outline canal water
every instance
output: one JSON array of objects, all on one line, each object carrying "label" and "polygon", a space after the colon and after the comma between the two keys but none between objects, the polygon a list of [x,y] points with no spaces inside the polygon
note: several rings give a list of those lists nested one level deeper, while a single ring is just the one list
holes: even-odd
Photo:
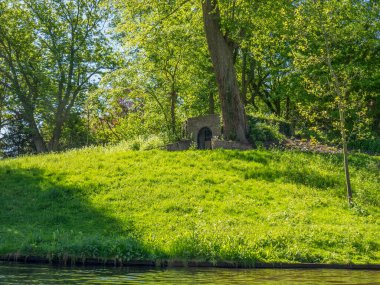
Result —
[{"label": "canal water", "polygon": [[138,268],[87,268],[81,267],[71,268],[67,268],[39,265],[0,264],[0,284],[164,284],[168,285],[191,284],[224,284],[228,285],[263,284],[289,285],[300,284],[351,284],[380,285],[380,271],[350,270],[329,270],[325,269],[321,270],[317,269],[306,270],[274,269],[219,269],[215,268],[205,269],[200,268],[174,269]]}]

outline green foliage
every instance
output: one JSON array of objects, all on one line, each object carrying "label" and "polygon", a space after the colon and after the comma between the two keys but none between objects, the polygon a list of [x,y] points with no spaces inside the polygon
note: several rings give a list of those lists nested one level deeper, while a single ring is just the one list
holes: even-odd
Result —
[{"label": "green foliage", "polygon": [[4,119],[5,122],[3,127],[6,127],[6,129],[0,136],[0,149],[2,149],[2,155],[0,152],[0,157],[4,156],[9,157],[16,156],[27,153],[34,153],[35,149],[33,145],[30,133],[25,122],[21,116],[15,116],[8,114]]},{"label": "green foliage", "polygon": [[[112,8],[103,0],[82,1],[40,0],[17,1],[5,0],[0,3],[0,115],[1,153],[9,152],[11,143],[20,153],[50,150],[60,150],[87,145],[99,145],[116,144],[122,141],[138,141],[140,137],[160,136],[166,141],[174,141],[184,136],[181,132],[184,121],[189,117],[221,111],[216,82],[205,37],[201,1],[114,1]],[[352,148],[375,149],[380,135],[380,104],[378,87],[380,80],[379,4],[375,1],[283,1],[236,1],[218,0],[221,30],[231,49],[240,93],[248,114],[263,114],[263,122],[251,123],[252,137],[255,141],[281,140],[279,133],[285,133],[284,126],[288,129],[287,136],[293,135],[293,131],[303,138],[313,137],[326,144],[340,144],[338,101],[332,78],[326,65],[326,33],[333,67],[341,88],[349,142]],[[21,117],[20,122],[16,123],[11,119]],[[32,142],[42,138],[39,146]],[[5,129],[13,130],[4,137]],[[280,122],[274,124],[273,117]]]},{"label": "green foliage", "polygon": [[352,149],[359,151],[365,152],[367,153],[380,155],[380,141],[378,138],[377,140],[373,139],[371,140],[357,140],[349,142],[348,146]]},{"label": "green foliage", "polygon": [[380,158],[356,153],[349,158],[352,169],[352,180],[356,205],[350,209],[346,204],[340,155],[271,151],[190,151],[173,153],[159,150],[143,151],[130,151],[128,145],[121,145],[107,148],[94,147],[57,154],[30,156],[0,161],[0,254],[37,255],[59,260],[63,263],[70,257],[76,260],[88,258],[123,260],[199,260],[216,261],[227,260],[249,265],[259,262],[311,262],[334,263],[380,263],[380,246],[378,238],[380,214],[380,201],[378,169]]},{"label": "green foliage", "polygon": [[162,136],[152,136],[146,137],[140,136],[133,139],[119,143],[116,147],[119,148],[127,150],[135,150],[133,151],[142,150],[147,150],[160,149],[164,147],[165,145],[165,140],[163,140]]},{"label": "green foliage", "polygon": [[21,1],[7,0],[0,3],[0,65],[1,83],[8,95],[7,112],[15,114],[20,114],[25,122],[37,152],[55,151],[61,148],[60,143],[64,126],[71,118],[73,114],[80,112],[87,92],[97,84],[97,77],[115,66],[114,52],[109,39],[105,33],[103,28],[109,20],[110,12],[104,0],[76,1],[39,1],[35,0]]},{"label": "green foliage", "polygon": [[[337,142],[342,128],[339,122],[339,114],[341,110],[346,116],[344,129],[349,133],[350,138],[354,140],[367,139],[373,136],[372,130],[374,117],[370,115],[371,111],[370,102],[378,95],[361,83],[373,80],[370,70],[375,66],[378,66],[378,60],[373,58],[372,54],[377,48],[373,41],[378,41],[378,23],[376,19],[379,9],[379,5],[366,1],[306,1],[295,10],[296,17],[294,22],[293,47],[295,67],[304,83],[305,90],[308,94],[304,105],[302,98],[298,104],[298,111],[301,117],[308,122],[308,128],[315,132],[317,136],[331,142]],[[367,60],[372,57],[371,63]],[[368,58],[362,54],[367,53]]]},{"label": "green foliage", "polygon": [[290,135],[290,131],[291,127],[288,123],[282,120],[275,118],[271,118],[259,116],[249,116],[248,121],[250,132],[250,137],[253,142],[261,144],[264,143],[279,143],[285,139],[286,135]]},{"label": "green foliage", "polygon": [[276,143],[281,142],[284,138],[284,136],[280,133],[278,128],[277,126],[269,125],[266,124],[261,122],[258,122],[250,126],[251,129],[250,134],[252,141],[257,142],[266,143],[264,142],[272,143]]},{"label": "green foliage", "polygon": [[115,131],[124,139],[149,134],[157,135],[164,133],[166,137],[176,140],[181,136],[182,125],[187,117],[208,113],[208,97],[216,93],[216,89],[210,60],[208,59],[206,43],[203,35],[201,14],[198,9],[194,9],[192,3],[167,3],[131,1],[116,1],[120,13],[117,28],[124,36],[122,38],[128,62],[123,69],[119,70],[103,79],[101,89],[96,92],[95,99],[101,94],[108,99],[105,103],[107,112],[116,105],[115,102],[126,101],[138,108],[138,110],[131,108],[127,114],[117,114],[111,111],[112,117],[123,129],[113,125]]}]

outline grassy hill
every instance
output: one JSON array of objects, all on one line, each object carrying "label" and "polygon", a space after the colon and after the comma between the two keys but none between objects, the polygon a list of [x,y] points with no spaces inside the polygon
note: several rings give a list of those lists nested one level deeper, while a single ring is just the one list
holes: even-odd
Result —
[{"label": "grassy hill", "polygon": [[380,263],[380,181],[379,170],[380,158],[356,154],[350,160],[355,203],[355,207],[349,209],[345,196],[344,178],[340,156],[293,152],[255,150],[246,152],[230,151],[190,151],[173,153],[155,150],[149,151],[131,151],[118,147],[108,148],[91,148],[58,154],[25,157],[0,161],[0,254],[27,255],[64,259],[68,257],[79,258],[95,257],[128,260],[167,260],[234,261],[246,264],[262,262],[367,263]]}]

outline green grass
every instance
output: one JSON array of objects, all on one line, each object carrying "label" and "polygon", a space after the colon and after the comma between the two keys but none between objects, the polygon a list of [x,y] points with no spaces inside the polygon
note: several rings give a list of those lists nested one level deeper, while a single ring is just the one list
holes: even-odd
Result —
[{"label": "green grass", "polygon": [[249,265],[258,262],[302,262],[325,263],[380,263],[380,183],[379,172],[380,158],[356,154],[350,158],[355,207],[349,209],[345,196],[344,178],[340,156],[305,153],[257,150],[248,152],[228,151],[190,151],[174,153],[156,150],[148,151],[129,151],[119,147],[107,148],[92,148],[57,154],[25,157],[0,161],[0,254],[29,255],[52,258],[91,258],[129,260],[162,260],[233,261]]}]

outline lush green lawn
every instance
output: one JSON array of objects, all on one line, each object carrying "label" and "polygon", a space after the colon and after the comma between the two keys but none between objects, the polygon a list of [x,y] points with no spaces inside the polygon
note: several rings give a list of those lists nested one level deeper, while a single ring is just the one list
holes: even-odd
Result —
[{"label": "lush green lawn", "polygon": [[86,149],[59,154],[26,157],[0,161],[0,254],[34,255],[64,258],[68,256],[79,258],[87,257],[116,258],[123,259],[237,261],[249,264],[258,262],[380,263],[380,198],[379,157],[371,157],[364,155],[353,155],[351,159],[352,181],[356,206],[350,209],[345,198],[344,180],[340,156],[262,150],[245,152],[231,151],[192,151],[171,153],[163,151],[129,151],[115,147]]}]

